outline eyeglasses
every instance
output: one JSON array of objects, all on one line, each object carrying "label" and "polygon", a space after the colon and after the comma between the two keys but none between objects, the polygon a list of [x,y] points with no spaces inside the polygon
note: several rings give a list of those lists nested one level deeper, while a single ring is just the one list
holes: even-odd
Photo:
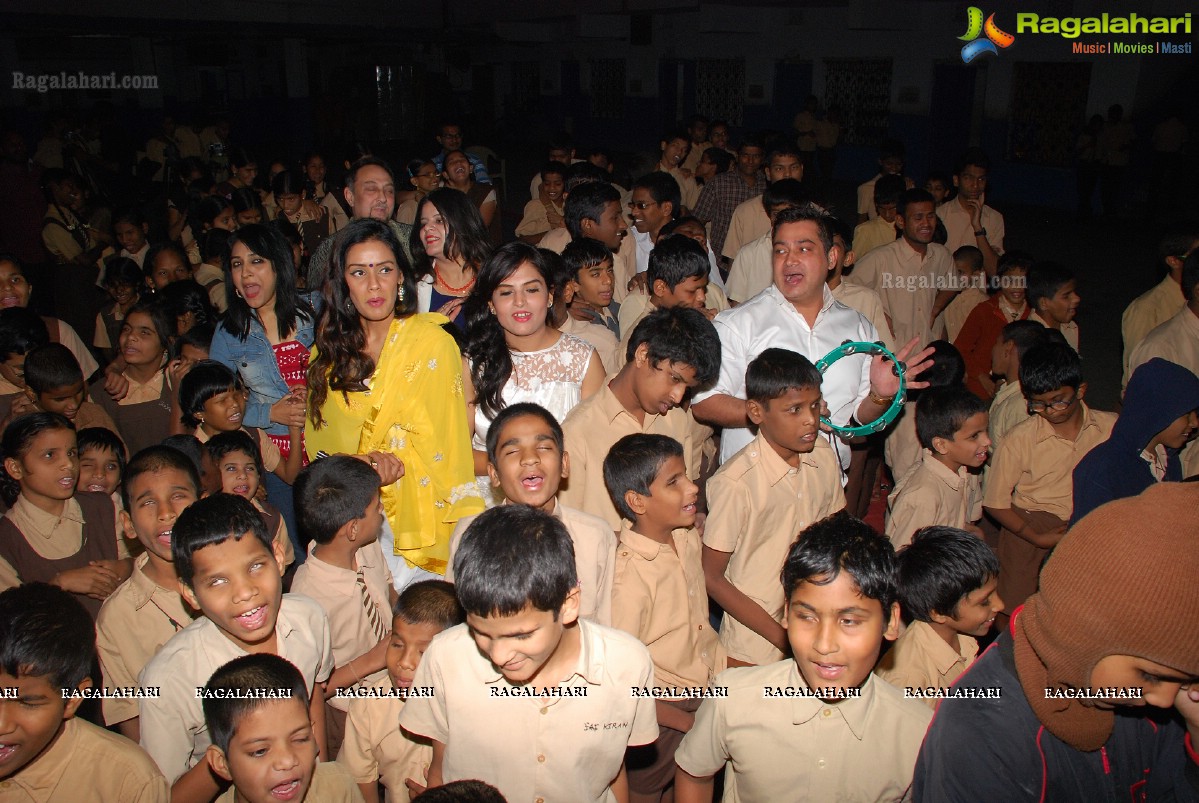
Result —
[{"label": "eyeglasses", "polygon": [[649,207],[659,205],[657,201],[630,201],[628,205],[629,208],[643,211]]},{"label": "eyeglasses", "polygon": [[1077,399],[1077,392],[1071,398],[1051,402],[1033,401],[1029,401],[1027,405],[1027,410],[1030,415],[1045,411],[1050,409],[1060,412],[1070,407]]}]

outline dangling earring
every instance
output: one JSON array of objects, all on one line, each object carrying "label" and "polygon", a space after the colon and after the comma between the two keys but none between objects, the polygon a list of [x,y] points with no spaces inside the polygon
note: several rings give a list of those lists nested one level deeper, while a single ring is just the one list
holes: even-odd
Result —
[{"label": "dangling earring", "polygon": [[351,299],[346,299],[345,304],[345,309],[350,312],[353,308],[353,304]]},{"label": "dangling earring", "polygon": [[398,287],[397,298],[397,302],[402,305],[404,303],[405,295],[405,289],[402,283]]}]

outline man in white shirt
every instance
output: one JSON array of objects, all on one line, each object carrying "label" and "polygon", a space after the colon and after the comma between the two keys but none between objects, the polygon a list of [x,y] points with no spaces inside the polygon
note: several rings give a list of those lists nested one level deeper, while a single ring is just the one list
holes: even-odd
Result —
[{"label": "man in white shirt", "polygon": [[[864,315],[836,301],[826,283],[830,268],[839,257],[828,212],[811,204],[781,211],[773,227],[773,285],[744,304],[721,313],[714,322],[721,339],[722,357],[720,373],[714,388],[697,395],[692,410],[698,420],[725,428],[721,446],[722,462],[752,441],[745,401],[745,372],[749,362],[768,347],[790,348],[815,362],[846,340],[877,341],[879,333]],[[824,376],[823,393],[829,420],[840,426],[851,420],[874,422],[890,405],[900,383],[897,376],[882,358],[846,357],[831,366]],[[933,352],[927,349],[913,356],[915,341],[906,344],[896,356],[902,361],[912,358],[907,375],[909,390],[924,387],[927,383],[917,381],[920,373],[932,363],[923,361]],[[850,462],[849,446],[836,437],[832,440],[844,469]]]}]

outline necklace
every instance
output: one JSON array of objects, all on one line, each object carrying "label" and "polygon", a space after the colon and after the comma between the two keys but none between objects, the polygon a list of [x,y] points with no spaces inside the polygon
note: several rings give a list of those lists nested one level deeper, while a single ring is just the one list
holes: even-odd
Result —
[{"label": "necklace", "polygon": [[470,280],[465,284],[459,287],[455,287],[448,284],[445,280],[438,268],[434,265],[434,270],[436,281],[438,282],[452,294],[460,294],[469,290],[476,282],[476,277],[472,276]]}]

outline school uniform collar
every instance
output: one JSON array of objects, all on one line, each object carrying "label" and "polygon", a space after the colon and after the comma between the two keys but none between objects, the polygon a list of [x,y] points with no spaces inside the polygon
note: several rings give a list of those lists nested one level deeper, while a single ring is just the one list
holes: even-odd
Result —
[{"label": "school uniform collar", "polygon": [[957,634],[958,649],[955,649],[945,642],[932,628],[930,624],[922,621],[915,621],[908,627],[912,634],[910,638],[918,644],[921,651],[931,658],[939,674],[944,675],[960,662],[969,664],[978,653],[977,641],[971,637]]},{"label": "school uniform collar", "polygon": [[930,449],[924,448],[922,452],[922,462],[934,476],[953,490],[959,490],[968,477],[969,471],[964,465],[956,473],[934,456]]},{"label": "school uniform collar", "polygon": [[[1039,415],[1034,414],[1037,429],[1034,444],[1038,444],[1058,437],[1052,425]],[[1098,423],[1085,401],[1078,402],[1083,410],[1083,422],[1076,437],[1075,442],[1082,436],[1082,432],[1090,427],[1097,427]]]},{"label": "school uniform collar", "polygon": [[923,255],[918,252],[914,248],[901,234],[895,241],[893,247],[897,257],[901,262],[914,262],[921,264],[930,259],[931,243],[926,245],[926,249]]},{"label": "school uniform collar", "polygon": [[81,507],[74,497],[66,500],[62,514],[55,516],[35,506],[22,495],[20,495],[8,514],[19,526],[22,521],[31,525],[28,530],[21,528],[25,536],[36,535],[48,541],[63,522],[72,522],[81,526],[86,523]]},{"label": "school uniform collar", "polygon": [[171,593],[170,591],[161,587],[144,573],[144,568],[149,561],[149,553],[144,553],[135,559],[134,568],[128,583],[128,592],[133,603],[135,610],[140,610],[146,605],[150,603],[153,596],[157,593]]},{"label": "school uniform collar", "polygon": [[819,469],[819,462],[815,457],[815,452],[800,455],[800,467],[796,468],[787,463],[764,438],[760,431],[751,444],[750,456],[758,458],[769,484],[773,487],[789,476],[793,476],[801,471],[803,466],[807,466],[813,469]]},{"label": "school uniform collar", "polygon": [[[622,528],[619,538],[619,545],[627,547],[635,553],[646,560],[652,561],[666,551],[671,551],[670,545],[661,543],[634,531],[630,522],[626,519],[622,519]],[[677,546],[689,530],[682,528],[672,531],[672,537]]]},{"label": "school uniform collar", "polygon": [[1019,380],[1009,382],[1005,382],[996,393],[992,405],[993,410],[995,405],[1011,396],[1021,394],[1021,386]]},{"label": "school uniform collar", "polygon": [[[792,699],[792,722],[798,726],[819,718],[840,716],[856,739],[860,741],[866,736],[866,721],[869,715],[874,695],[875,684],[879,682],[871,672],[860,688],[860,697],[846,698],[831,704],[821,699],[813,697],[796,697]],[[788,685],[797,688],[809,687],[801,675],[796,662],[792,659],[788,679]]]},{"label": "school uniform collar", "polygon": [[[606,380],[599,394],[597,403],[605,419],[609,424],[613,423],[623,414],[633,417],[616,396],[610,387],[610,383],[616,376],[611,374]],[[658,414],[645,412],[644,421],[641,426],[643,432],[653,420],[657,418]]]},{"label": "school uniform collar", "polygon": [[21,789],[36,803],[47,803],[53,799],[60,783],[68,774],[73,765],[80,736],[80,725],[78,719],[72,718],[64,724],[63,731],[49,748],[32,763],[3,782],[12,783]]},{"label": "school uniform collar", "polygon": [[[558,685],[570,685],[570,681],[577,676],[591,685],[602,685],[606,656],[604,640],[590,629],[595,626],[582,619],[576,619],[576,626],[579,630],[580,652],[573,672]],[[508,685],[503,676],[488,659],[480,655],[481,660],[486,663],[487,671],[483,673],[482,681],[488,685],[504,684]],[[550,698],[542,704],[552,706],[564,698]]]}]

